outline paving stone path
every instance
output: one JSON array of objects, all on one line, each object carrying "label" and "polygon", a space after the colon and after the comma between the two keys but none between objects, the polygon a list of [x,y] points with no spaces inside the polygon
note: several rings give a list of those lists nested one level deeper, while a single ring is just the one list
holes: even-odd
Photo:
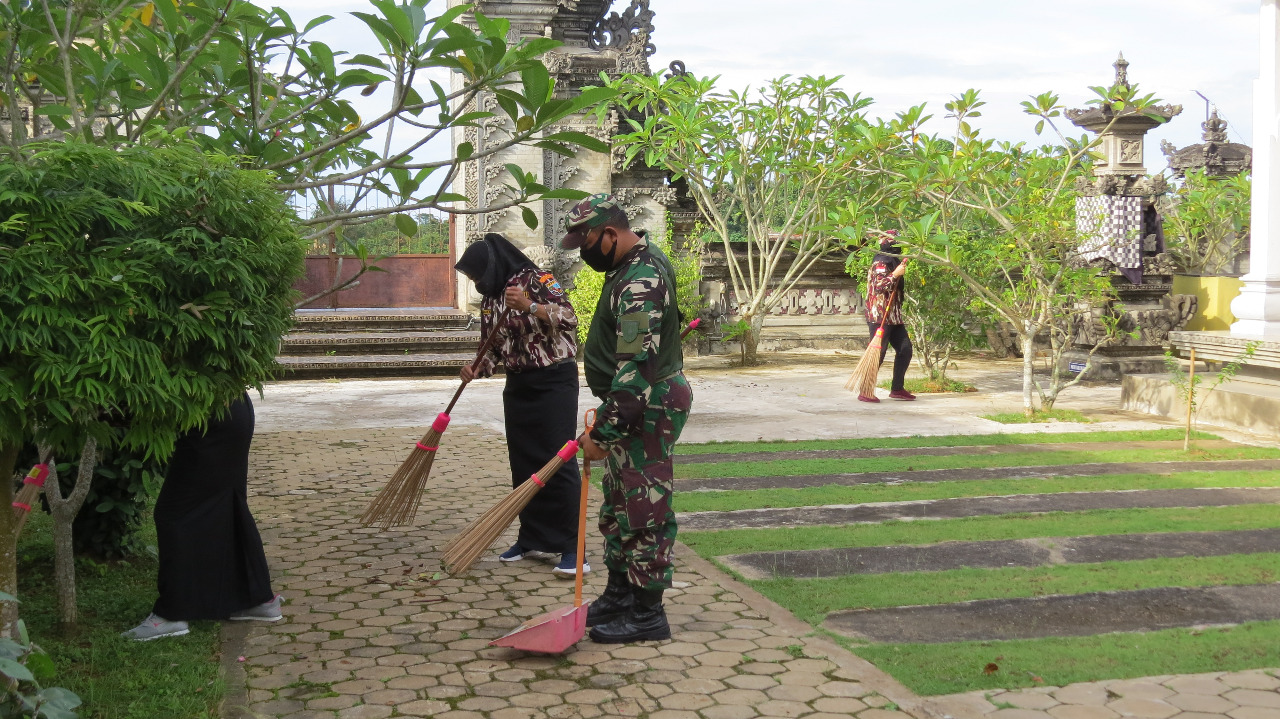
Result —
[{"label": "paving stone path", "polygon": [[[486,645],[530,617],[572,602],[572,584],[552,577],[549,564],[531,561],[502,565],[490,556],[463,578],[436,578],[439,548],[451,535],[506,493],[505,447],[500,435],[462,426],[448,431],[414,528],[385,532],[358,527],[357,517],[418,436],[406,429],[263,433],[254,438],[250,498],[265,541],[276,587],[286,596],[285,620],[272,625],[228,626],[225,653],[230,691],[225,716],[372,719],[396,716],[450,719],[627,716],[654,719],[748,719],[756,717],[895,719],[920,701],[885,675],[826,640],[811,635],[811,629],[747,590],[686,550],[680,553],[676,587],[667,604],[675,639],[627,646],[598,645],[587,639],[562,657],[536,656]],[[587,598],[603,589],[603,570],[588,575]]]},{"label": "paving stone path", "polygon": [[[360,410],[368,404],[334,402],[324,384],[306,389],[329,406],[355,407],[342,420],[375,428],[340,431],[260,431],[254,446],[250,499],[264,536],[276,586],[286,595],[285,620],[273,625],[227,625],[223,655],[229,693],[221,716],[313,718],[447,717],[451,719],[629,716],[657,719],[733,719],[739,717],[1024,719],[1280,719],[1280,681],[1273,670],[1162,677],[921,698],[683,547],[668,608],[676,634],[672,641],[618,647],[584,641],[563,657],[543,657],[487,647],[487,642],[530,617],[571,602],[572,584],[550,577],[549,565],[529,561],[505,566],[486,558],[465,578],[435,577],[438,549],[450,536],[504,494],[505,448],[500,434],[457,424],[450,429],[415,528],[383,533],[360,528],[355,519],[419,434],[417,430],[382,428],[395,419]],[[589,576],[587,597],[598,595],[605,579],[601,570]],[[1144,471],[1105,465],[1074,474]],[[1156,471],[1183,471],[1166,465]]]}]

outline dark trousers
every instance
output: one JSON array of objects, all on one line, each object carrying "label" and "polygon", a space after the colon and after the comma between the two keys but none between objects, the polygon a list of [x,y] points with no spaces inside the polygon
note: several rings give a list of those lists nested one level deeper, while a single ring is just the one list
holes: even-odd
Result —
[{"label": "dark trousers", "polygon": [[273,600],[267,563],[258,529],[247,505],[248,456],[254,429],[254,410],[247,394],[210,420],[206,431],[195,430],[178,439],[154,512],[159,557],[158,582],[159,595],[152,612],[170,621],[225,619],[239,611]]},{"label": "dark trousers", "polygon": [[[577,406],[579,384],[576,362],[567,360],[546,368],[507,373],[503,394],[505,427],[513,487],[518,487],[547,463],[568,441],[577,437],[579,420]],[[537,493],[521,513],[517,543],[526,550],[559,553],[576,551],[581,480],[577,461],[564,464]]]},{"label": "dark trousers", "polygon": [[[891,344],[895,352],[891,390],[904,390],[905,375],[911,363],[913,350],[905,325],[897,324],[885,324],[884,328],[885,332],[880,352],[880,363],[883,364],[888,348]],[[879,327],[875,325],[869,325],[870,333],[872,339]]]}]

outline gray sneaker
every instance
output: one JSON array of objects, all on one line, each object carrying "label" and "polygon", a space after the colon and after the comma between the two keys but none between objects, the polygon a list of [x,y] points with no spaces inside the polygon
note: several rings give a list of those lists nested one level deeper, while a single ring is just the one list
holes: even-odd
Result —
[{"label": "gray sneaker", "polygon": [[190,627],[186,621],[169,621],[152,613],[137,627],[122,633],[123,637],[137,641],[148,641],[164,637],[187,635]]},{"label": "gray sneaker", "polygon": [[283,596],[278,594],[271,601],[237,612],[229,618],[233,621],[259,621],[274,622],[282,619]]}]

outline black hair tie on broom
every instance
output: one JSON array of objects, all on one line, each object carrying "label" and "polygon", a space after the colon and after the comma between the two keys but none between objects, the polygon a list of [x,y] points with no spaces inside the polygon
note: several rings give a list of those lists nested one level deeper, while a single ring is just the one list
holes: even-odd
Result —
[{"label": "black hair tie on broom", "polygon": [[[360,519],[361,526],[368,527],[378,523],[382,530],[411,523],[420,505],[424,487],[429,476],[441,438],[450,421],[450,413],[469,381],[463,380],[445,410],[437,416],[430,429],[415,446],[410,455],[378,494]],[[489,335],[481,345],[470,367],[474,373],[482,359],[492,346],[509,312],[509,308],[504,308],[499,314]]]},{"label": "black hair tie on broom", "polygon": [[897,294],[901,283],[901,277],[895,281],[884,310],[884,315],[877,331],[859,362],[844,385],[845,389],[857,391],[860,397],[874,397],[876,382],[881,362],[881,352],[883,345],[884,328],[888,318],[893,301]]}]

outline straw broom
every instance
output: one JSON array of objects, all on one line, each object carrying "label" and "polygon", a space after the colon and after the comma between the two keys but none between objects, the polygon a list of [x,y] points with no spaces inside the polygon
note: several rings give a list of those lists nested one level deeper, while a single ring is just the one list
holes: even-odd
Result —
[{"label": "straw broom", "polygon": [[[383,531],[392,527],[411,523],[417,512],[439,445],[440,440],[450,421],[450,414],[468,382],[462,381],[445,410],[437,416],[430,429],[415,446],[411,453],[365,511],[360,520],[362,526],[367,527],[378,524]],[[499,314],[489,334],[470,366],[474,372],[481,360],[491,347],[510,309],[505,307]]]},{"label": "straw broom", "polygon": [[42,463],[34,466],[23,480],[23,485],[12,504],[16,523],[15,536],[20,535],[34,503],[37,499],[50,472],[47,464]]},{"label": "straw broom", "polygon": [[874,397],[876,382],[881,362],[881,350],[883,346],[883,338],[885,326],[889,313],[889,309],[898,289],[896,284],[886,304],[884,315],[880,326],[857,365],[844,385],[846,389],[858,392],[859,396]]},{"label": "straw broom", "polygon": [[580,446],[576,440],[569,440],[555,456],[542,468],[452,539],[443,549],[441,559],[446,572],[453,576],[458,576],[467,572],[479,558],[513,522],[548,480],[567,462],[573,460]]}]

